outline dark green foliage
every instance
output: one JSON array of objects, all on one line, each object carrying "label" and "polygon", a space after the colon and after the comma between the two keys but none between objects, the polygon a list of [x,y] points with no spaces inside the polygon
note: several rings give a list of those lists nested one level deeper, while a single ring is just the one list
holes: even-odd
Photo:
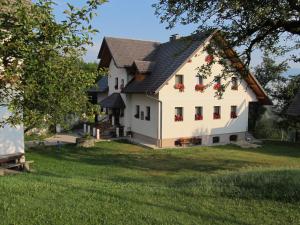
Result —
[{"label": "dark green foliage", "polygon": [[65,120],[65,116],[71,114],[75,114],[80,117],[83,113],[92,114],[94,110],[88,101],[86,90],[94,84],[97,74],[92,72],[81,66],[79,62],[86,51],[86,46],[92,44],[92,37],[97,31],[90,26],[91,20],[98,6],[106,0],[88,0],[83,8],[77,8],[68,4],[69,9],[64,12],[66,17],[64,21],[59,22],[55,20],[53,9],[54,1],[50,0],[40,0],[30,4],[22,0],[10,1],[5,0],[0,3],[11,10],[0,10],[0,40],[4,43],[0,45],[0,57],[3,63],[4,69],[1,75],[0,84],[0,104],[8,106],[13,114],[7,119],[0,122],[0,126],[9,123],[14,125],[23,122],[26,128],[26,131],[32,128],[42,126],[53,126],[58,123],[63,125]]},{"label": "dark green foliage", "polygon": [[[256,48],[260,48],[266,50],[275,54],[280,55],[292,50],[299,49],[300,21],[300,2],[297,0],[253,0],[249,1],[241,0],[198,0],[200,1],[188,0],[183,1],[177,0],[158,0],[154,6],[156,9],[156,13],[160,18],[162,22],[168,22],[168,28],[175,27],[177,23],[186,24],[198,24],[200,32],[205,29],[217,28],[224,32],[233,47],[241,46],[244,48],[243,55],[246,56],[246,62],[249,63],[252,51]],[[299,54],[296,53],[290,58],[299,62]]]}]

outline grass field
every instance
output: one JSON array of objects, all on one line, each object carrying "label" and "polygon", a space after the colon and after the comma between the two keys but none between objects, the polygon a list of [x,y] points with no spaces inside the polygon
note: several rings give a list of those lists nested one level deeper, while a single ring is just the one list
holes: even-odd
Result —
[{"label": "grass field", "polygon": [[191,224],[239,224],[243,225],[254,224],[300,224],[300,146],[290,144],[266,143],[263,148],[247,150],[232,146],[208,147],[198,147],[186,149],[160,150],[150,150],[137,146],[115,142],[99,143],[96,147],[86,150],[69,146],[58,148],[46,148],[27,150],[27,160],[34,160],[35,173],[0,177],[0,225],[19,224],[25,225],[48,224],[58,225],[117,224],[131,225],[154,224],[186,225]]}]

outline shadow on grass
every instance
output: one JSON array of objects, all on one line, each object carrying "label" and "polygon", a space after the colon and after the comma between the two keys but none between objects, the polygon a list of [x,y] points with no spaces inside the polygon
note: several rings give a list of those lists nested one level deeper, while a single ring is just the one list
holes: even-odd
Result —
[{"label": "shadow on grass", "polygon": [[176,172],[184,170],[211,173],[222,170],[236,170],[243,167],[256,166],[261,166],[261,163],[252,162],[244,160],[226,159],[214,159],[216,158],[207,159],[196,157],[175,156],[174,154],[162,153],[164,154],[158,154],[154,152],[125,152],[127,151],[119,152],[109,151],[105,148],[99,147],[86,150],[69,146],[65,146],[61,149],[53,148],[46,148],[43,150],[36,149],[35,153],[51,158],[68,162],[73,162],[84,163],[90,165],[102,166],[119,167],[136,170],[149,171],[149,170],[163,172]]}]

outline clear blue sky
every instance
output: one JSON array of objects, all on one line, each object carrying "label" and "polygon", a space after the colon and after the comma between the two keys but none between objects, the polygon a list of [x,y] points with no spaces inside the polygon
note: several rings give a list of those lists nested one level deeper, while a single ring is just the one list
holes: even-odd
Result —
[{"label": "clear blue sky", "polygon": [[[153,3],[157,2],[158,0],[111,0],[98,8],[98,16],[94,18],[93,23],[94,28],[98,29],[99,33],[94,36],[94,46],[88,49],[87,55],[85,57],[85,61],[97,61],[97,54],[104,36],[120,37],[137,39],[158,41],[163,42],[167,41],[170,35],[177,33],[183,36],[188,35],[196,29],[196,25],[188,25],[184,26],[178,24],[175,29],[169,30],[165,29],[166,24],[161,24],[159,19],[154,13]],[[56,0],[57,4],[55,8],[55,13],[58,19],[61,19],[67,1],[76,6],[82,6],[87,0]],[[291,64],[291,73],[300,73],[300,65],[299,64]],[[256,64],[260,62],[260,53],[255,53],[252,64]]]}]

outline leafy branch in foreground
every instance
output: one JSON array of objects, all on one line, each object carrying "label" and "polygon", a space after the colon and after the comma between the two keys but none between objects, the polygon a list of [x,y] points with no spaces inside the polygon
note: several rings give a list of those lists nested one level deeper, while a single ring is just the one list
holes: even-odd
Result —
[{"label": "leafy branch in foreground", "polygon": [[77,8],[68,3],[68,10],[65,11],[65,20],[60,22],[57,21],[53,13],[53,9],[55,2],[51,0],[40,0],[35,3],[29,3],[23,0],[18,0],[14,1],[4,0],[0,14],[0,64],[3,67],[0,72],[0,104],[8,106],[12,112],[9,118],[0,121],[0,126],[8,123],[15,125],[24,123],[26,130],[45,124],[49,126],[64,122],[64,117],[70,113],[80,116],[84,113],[89,114],[94,110],[88,101],[86,90],[92,86],[97,76],[96,73],[88,72],[81,67],[78,63],[86,52],[86,46],[92,45],[92,35],[97,32],[91,25],[91,21],[95,15],[95,12],[99,5],[103,4],[106,0],[90,0],[86,2],[85,6],[81,8]]},{"label": "leafy branch in foreground", "polygon": [[245,57],[245,62],[248,67],[251,59],[251,53],[258,48],[277,55],[282,55],[288,52],[292,52],[292,56],[288,59],[300,62],[299,54],[292,51],[300,48],[300,0],[253,0],[249,1],[241,0],[187,0],[183,1],[177,0],[158,0],[154,6],[156,10],[156,15],[160,16],[161,22],[168,22],[168,28],[173,28],[178,22],[184,25],[191,24],[197,24],[200,31],[213,28],[218,28],[225,34],[225,38],[229,41],[232,47],[241,47],[243,50],[241,55]]}]

